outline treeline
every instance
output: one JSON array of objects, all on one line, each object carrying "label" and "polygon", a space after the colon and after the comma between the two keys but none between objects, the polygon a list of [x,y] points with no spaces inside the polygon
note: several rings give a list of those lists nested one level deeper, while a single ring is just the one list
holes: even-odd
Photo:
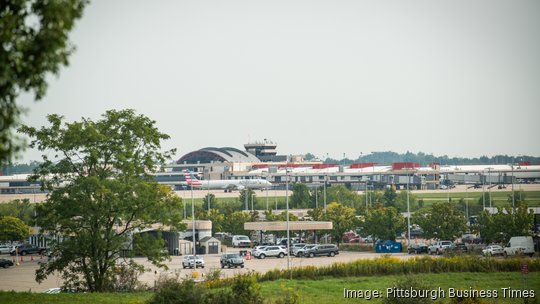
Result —
[{"label": "treeline", "polygon": [[[522,162],[529,162],[536,165],[540,163],[540,157],[522,155],[518,156],[506,155],[496,155],[491,157],[483,156],[473,158],[459,157],[450,157],[446,155],[440,156],[435,156],[432,154],[428,154],[421,152],[415,153],[408,151],[405,153],[398,153],[390,151],[383,152],[373,152],[366,155],[362,155],[355,159],[346,158],[339,160],[330,158],[326,158],[323,163],[336,163],[344,165],[361,162],[371,162],[379,164],[388,164],[396,162],[414,162],[419,163],[422,165],[428,165],[431,163],[439,163],[442,165],[461,165],[484,164],[506,164]],[[312,160],[316,158],[313,154],[308,153],[304,156],[306,160]]]}]

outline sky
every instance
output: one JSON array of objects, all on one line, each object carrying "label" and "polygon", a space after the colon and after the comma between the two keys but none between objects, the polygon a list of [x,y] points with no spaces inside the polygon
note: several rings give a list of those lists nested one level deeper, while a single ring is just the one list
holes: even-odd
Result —
[{"label": "sky", "polygon": [[[106,110],[131,108],[155,120],[159,129],[172,137],[163,144],[164,149],[176,148],[178,158],[186,153],[205,147],[242,147],[249,141],[271,140],[278,143],[278,154],[304,154],[309,152],[320,158],[356,158],[376,151],[417,152],[466,157],[501,155],[540,155],[540,1],[502,0],[415,1],[393,0],[264,1],[248,0],[169,1],[95,0],[90,3],[70,36],[76,50],[70,58],[70,66],[62,68],[58,76],[51,76],[46,97],[37,103],[30,94],[23,94],[18,101],[29,110],[22,123],[38,127],[46,124],[46,114],[63,114],[69,122],[84,117],[98,119]],[[42,153],[28,149],[22,156],[22,161],[39,160]]]}]

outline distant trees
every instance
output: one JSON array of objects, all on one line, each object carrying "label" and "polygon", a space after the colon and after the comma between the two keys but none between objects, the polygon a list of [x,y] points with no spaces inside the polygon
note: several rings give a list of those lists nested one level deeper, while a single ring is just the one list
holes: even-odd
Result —
[{"label": "distant trees", "polygon": [[424,237],[429,238],[434,238],[442,240],[454,240],[465,232],[466,228],[466,220],[464,215],[455,204],[449,203],[434,203],[429,207],[418,210],[413,217],[413,222],[419,225],[423,230]]},{"label": "distant trees", "polygon": [[521,203],[516,207],[515,214],[512,210],[513,207],[497,208],[497,213],[491,214],[485,210],[481,212],[478,217],[478,229],[483,240],[488,243],[493,242],[506,242],[513,236],[526,236],[531,234],[531,228],[534,222],[534,215],[532,211],[529,214],[527,204]]},{"label": "distant trees", "polygon": [[378,204],[368,210],[362,228],[363,233],[367,235],[372,235],[373,239],[390,240],[395,241],[396,238],[396,234],[403,230],[406,226],[404,217],[393,207],[385,207],[380,204]]},{"label": "distant trees", "polygon": [[30,203],[29,199],[24,199],[22,200],[15,200],[5,203],[0,204],[0,216],[10,216],[15,217],[21,220],[26,224],[30,226],[35,226],[35,221],[34,217],[35,211],[35,205]]},{"label": "distant trees", "polygon": [[29,237],[30,229],[23,221],[18,218],[11,216],[0,216],[0,241],[20,241]]},{"label": "distant trees", "polygon": [[301,183],[295,183],[293,186],[293,192],[291,196],[290,197],[290,208],[302,209],[311,208],[310,203],[311,199],[311,195],[309,189],[305,184]]}]

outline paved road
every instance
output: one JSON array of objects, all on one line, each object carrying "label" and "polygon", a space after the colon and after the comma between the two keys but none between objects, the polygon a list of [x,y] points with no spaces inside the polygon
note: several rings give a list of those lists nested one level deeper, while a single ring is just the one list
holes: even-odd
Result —
[{"label": "paved road", "polygon": [[[39,285],[35,280],[35,271],[38,267],[38,263],[41,261],[38,257],[31,261],[28,255],[20,265],[4,269],[0,268],[0,290],[8,290],[41,292],[49,288],[57,287],[61,286],[61,280],[58,275],[52,276]],[[143,258],[136,258],[137,262],[141,263],[151,270],[141,276],[140,280],[150,286],[162,275],[173,276],[177,274],[181,277],[192,277],[192,272],[207,273],[216,269],[221,269],[219,261],[219,254],[203,255],[206,265],[205,269],[199,269],[195,270],[187,269],[182,269],[181,262],[181,257],[174,256],[171,261],[166,263],[170,270],[158,269],[154,267]],[[332,257],[301,258],[291,257],[290,262],[291,267],[314,266],[328,265],[335,262],[348,262],[360,259],[367,259],[379,257],[381,254],[371,253],[349,252],[341,252],[338,256]],[[229,276],[254,271],[262,273],[272,269],[287,269],[287,257],[281,259],[277,258],[255,259],[245,261],[245,268],[222,269],[222,276]],[[403,253],[391,254],[399,258],[407,259],[412,256]],[[8,255],[2,255],[0,257],[9,259],[13,258]],[[228,251],[233,253],[239,249]]]}]

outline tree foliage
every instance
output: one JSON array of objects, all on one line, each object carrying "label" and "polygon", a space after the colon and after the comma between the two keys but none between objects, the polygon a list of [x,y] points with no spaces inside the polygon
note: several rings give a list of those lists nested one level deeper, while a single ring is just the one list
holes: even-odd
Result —
[{"label": "tree foliage", "polygon": [[295,183],[293,186],[293,193],[290,198],[290,208],[304,209],[309,208],[310,208],[310,204],[311,198],[309,189],[305,184],[301,183]]},{"label": "tree foliage", "polygon": [[11,216],[0,216],[0,241],[20,241],[29,237],[30,229],[23,221],[18,218]]},{"label": "tree foliage", "polygon": [[258,200],[254,190],[252,189],[247,188],[242,190],[241,189],[238,200],[242,205],[240,206],[244,206],[243,209],[245,209],[246,198],[247,200],[247,208],[250,209],[253,205],[253,209],[256,204],[257,204]]},{"label": "tree foliage", "polygon": [[488,243],[493,242],[507,242],[513,236],[526,236],[531,234],[531,228],[534,222],[534,216],[533,212],[528,212],[527,204],[521,203],[516,207],[516,211],[514,214],[511,207],[497,208],[497,213],[491,214],[485,210],[481,212],[478,217],[478,229],[483,240]]},{"label": "tree foliage", "polygon": [[331,236],[338,244],[341,243],[342,239],[344,233],[350,230],[355,230],[359,223],[355,213],[355,209],[336,202],[333,202],[327,206],[327,210],[323,217],[327,221],[331,221],[333,224],[333,228],[330,232]]},{"label": "tree foliage", "polygon": [[434,238],[442,240],[454,240],[463,234],[466,229],[466,220],[464,215],[455,204],[447,203],[433,203],[430,207],[421,209],[422,210],[417,211],[413,217],[413,222],[419,225],[423,230],[424,237],[429,238]]},{"label": "tree foliage", "polygon": [[35,205],[31,204],[28,199],[18,200],[19,199],[8,202],[0,204],[0,216],[10,216],[15,217],[21,220],[25,223],[30,226],[35,226],[34,214],[35,212]]},{"label": "tree foliage", "polygon": [[[45,203],[37,208],[37,222],[45,234],[62,237],[63,241],[51,241],[53,258],[42,264],[36,273],[36,279],[39,283],[55,271],[61,272],[65,285],[99,292],[109,290],[114,283],[114,267],[121,259],[120,252],[130,248],[131,240],[139,230],[159,225],[173,229],[183,229],[181,222],[181,201],[168,187],[157,184],[149,174],[169,157],[171,152],[160,153],[161,144],[168,136],[159,132],[155,126],[155,122],[144,116],[135,114],[133,110],[107,111],[98,122],[87,119],[67,124],[61,116],[55,115],[48,116],[49,125],[39,129],[25,126],[20,130],[32,138],[31,146],[54,156],[51,160],[46,154],[32,179],[41,180],[44,186],[50,193]],[[163,240],[156,238],[146,241],[140,250],[154,265],[161,266],[166,257],[160,250],[164,245]]]},{"label": "tree foliage", "polygon": [[390,240],[395,241],[396,234],[404,229],[406,226],[404,217],[393,207],[385,207],[380,204],[378,204],[372,208],[368,209],[367,215],[366,215],[362,229],[364,234],[373,236],[373,239]]},{"label": "tree foliage", "polygon": [[49,74],[58,74],[61,66],[68,64],[68,56],[73,52],[73,48],[68,41],[68,34],[73,29],[76,20],[80,18],[87,0],[52,1],[24,0],[2,0],[0,7],[0,151],[0,165],[9,162],[14,154],[22,149],[22,142],[13,133],[13,129],[18,123],[19,117],[23,110],[15,101],[21,92],[33,92],[37,101],[45,95],[47,86],[46,81]]}]

